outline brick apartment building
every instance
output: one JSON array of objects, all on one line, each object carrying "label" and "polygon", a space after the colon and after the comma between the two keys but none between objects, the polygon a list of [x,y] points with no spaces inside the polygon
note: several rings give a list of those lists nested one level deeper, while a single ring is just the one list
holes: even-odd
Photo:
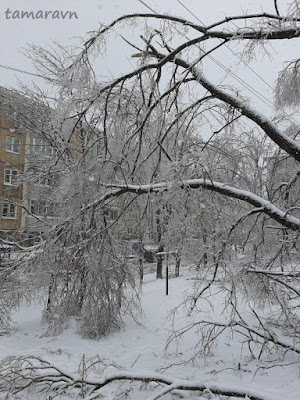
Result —
[{"label": "brick apartment building", "polygon": [[[54,149],[41,133],[49,131],[48,110],[37,104],[30,101],[22,95],[0,87],[0,238],[8,240],[13,239],[29,243],[39,240],[41,234],[58,222],[58,218],[54,214],[55,200],[52,196],[54,183],[59,181],[59,169],[55,172],[47,173],[47,163],[51,163],[56,153]],[[140,237],[140,232],[143,232],[143,239],[147,242],[155,242],[156,232],[153,214],[149,204],[147,210],[147,221],[142,222],[147,226],[141,226],[140,216],[145,216],[143,206],[139,212],[135,207],[126,208],[126,212],[119,216],[119,212],[123,207],[121,198],[118,203],[113,203],[102,211],[110,223],[116,221],[117,227],[116,231],[119,238],[126,240],[134,240]],[[74,158],[80,157],[84,151],[80,144],[80,132],[69,145]],[[195,223],[199,208],[198,201],[190,211],[195,215]]]},{"label": "brick apartment building", "polygon": [[24,171],[26,146],[26,134],[23,133],[17,130],[13,121],[9,119],[8,114],[9,107],[1,102],[0,107],[0,191],[1,203],[0,226],[0,230],[10,232],[8,231],[20,230],[24,222],[22,219],[22,209],[17,205],[22,203],[23,199],[23,185],[19,184],[20,177]]},{"label": "brick apartment building", "polygon": [[25,178],[26,174],[32,170],[37,163],[42,162],[41,157],[47,153],[52,154],[54,149],[40,136],[35,133],[41,130],[47,124],[45,111],[21,95],[7,89],[0,87],[0,238],[10,240],[12,237],[19,240],[30,237],[30,232],[39,231],[43,229],[34,225],[34,220],[27,211],[28,210],[33,213],[41,211],[42,203],[35,202],[35,198],[44,190],[39,187],[48,188],[49,181],[45,178],[37,182],[28,182]]},{"label": "brick apartment building", "polygon": [[[55,154],[55,150],[39,132],[43,132],[49,130],[47,119],[48,110],[41,110],[40,106],[31,102],[22,95],[0,87],[0,238],[7,240],[17,240],[32,244],[47,229],[58,221],[53,212],[55,200],[51,198],[53,183],[59,179],[58,173],[46,174],[47,166]],[[122,218],[118,218],[118,207],[113,205],[103,211],[109,222],[118,221],[118,233],[120,237],[129,239],[136,235],[133,227],[136,223],[134,215],[128,211]],[[78,135],[70,145],[71,152],[76,157],[83,152]],[[43,217],[37,219],[32,214]],[[47,220],[47,227],[43,221]]]}]

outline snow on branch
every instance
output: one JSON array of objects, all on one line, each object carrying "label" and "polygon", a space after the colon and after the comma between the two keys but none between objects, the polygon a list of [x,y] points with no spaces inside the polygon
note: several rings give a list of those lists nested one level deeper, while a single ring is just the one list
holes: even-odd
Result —
[{"label": "snow on branch", "polygon": [[[280,337],[275,334],[266,324],[263,324],[261,319],[253,309],[252,310],[258,321],[261,327],[255,327],[250,325],[243,320],[219,321],[215,321],[203,320],[196,322],[194,322],[187,326],[177,331],[169,338],[168,343],[170,344],[172,340],[177,340],[183,335],[187,332],[192,330],[197,327],[201,326],[221,328],[221,333],[228,329],[233,330],[240,334],[249,336],[249,340],[259,344],[259,340],[262,340],[263,343],[269,342],[286,350],[289,350],[298,354],[300,354],[300,348],[298,343],[293,344],[292,340],[289,340],[284,337]],[[220,335],[218,333],[216,337]],[[255,334],[256,338],[253,337]]]},{"label": "snow on branch", "polygon": [[[300,144],[288,136],[283,132],[267,117],[252,107],[246,102],[234,95],[218,87],[208,80],[194,65],[187,62],[177,55],[183,50],[199,42],[203,38],[196,38],[182,44],[170,53],[166,55],[157,51],[153,46],[149,44],[150,51],[147,54],[160,60],[156,67],[152,63],[142,67],[143,68],[157,68],[162,66],[168,62],[172,62],[188,71],[190,71],[197,81],[198,82],[215,97],[238,110],[241,114],[249,119],[259,126],[271,140],[300,163]],[[142,73],[141,68],[138,71]]]},{"label": "snow on branch", "polygon": [[[78,60],[86,54],[95,44],[98,39],[117,24],[133,18],[154,18],[179,23],[199,31],[201,35],[185,42],[167,54],[164,54],[157,50],[152,44],[142,37],[147,45],[147,50],[140,54],[159,60],[157,63],[147,63],[125,75],[121,76],[103,87],[98,91],[94,99],[92,99],[87,109],[82,112],[82,115],[86,113],[91,105],[99,98],[100,94],[124,82],[149,70],[158,70],[168,63],[174,63],[179,66],[190,72],[195,79],[207,90],[215,97],[233,107],[246,117],[259,126],[274,143],[284,150],[296,160],[300,162],[300,144],[286,135],[271,121],[265,116],[241,99],[213,84],[196,68],[194,63],[187,62],[180,56],[183,50],[190,48],[209,38],[219,38],[224,40],[225,42],[231,39],[280,39],[295,38],[300,36],[300,26],[295,26],[291,28],[280,27],[276,28],[272,27],[268,29],[254,28],[239,31],[239,29],[233,32],[218,31],[212,31],[181,18],[171,16],[156,14],[137,13],[123,16],[113,22],[96,33],[85,43],[85,47],[81,55]],[[272,16],[261,14],[267,18]],[[271,18],[278,19],[278,15]],[[260,17],[257,14],[255,18]]]},{"label": "snow on branch", "polygon": [[300,277],[300,271],[273,271],[256,268],[251,268],[246,271],[249,273],[256,273],[261,274],[278,276],[283,277]]},{"label": "snow on branch", "polygon": [[267,117],[236,96],[218,87],[205,78],[205,77],[196,67],[177,56],[178,52],[190,45],[189,41],[188,43],[183,44],[171,53],[167,55],[162,54],[156,51],[151,52],[151,55],[158,58],[163,62],[169,61],[190,71],[199,83],[215,97],[240,111],[240,113],[258,125],[272,141],[276,143],[280,148],[284,150],[296,160],[300,163],[300,144],[285,134]]},{"label": "snow on branch", "polygon": [[278,276],[282,278],[287,277],[291,277],[296,278],[300,275],[300,271],[286,271],[288,272],[282,271],[269,271],[258,269],[252,269],[252,268],[247,270],[247,273],[254,273],[258,274],[267,275],[269,279],[270,279],[284,286],[295,293],[296,295],[300,297],[300,292],[295,286],[291,284],[287,281],[280,279],[278,279]]},{"label": "snow on branch", "polygon": [[[197,24],[180,17],[157,13],[153,14],[147,13],[135,13],[122,16],[100,30],[85,43],[85,49],[88,50],[95,42],[98,38],[104,35],[118,24],[134,19],[142,18],[145,19],[153,19],[178,23],[182,25],[193,29],[205,35],[206,39],[212,38],[216,38],[228,40],[254,39],[279,40],[296,38],[300,36],[300,31],[299,26],[295,25],[300,19],[280,16],[264,13],[259,14],[235,16],[229,17],[214,24],[207,27]],[[232,32],[224,31],[215,31],[211,29],[214,27],[219,26],[234,20],[253,20],[254,22],[258,19],[275,20],[289,23],[293,26],[285,28],[280,25],[275,27],[268,26],[268,29],[262,29],[259,25],[255,30],[255,26],[248,29],[236,30]]]},{"label": "snow on branch", "polygon": [[281,16],[268,13],[262,13],[258,14],[251,14],[234,16],[226,17],[222,20],[212,24],[211,25],[206,27],[207,30],[212,29],[218,26],[225,24],[229,23],[227,22],[242,20],[242,21],[260,19],[265,19],[270,21],[271,20],[283,22],[289,22],[291,23],[300,22],[300,18],[293,17]]},{"label": "snow on branch", "polygon": [[179,379],[159,373],[153,372],[146,372],[118,371],[114,373],[109,373],[101,379],[91,380],[82,376],[74,376],[65,372],[46,361],[37,357],[30,356],[26,357],[12,357],[2,361],[2,365],[0,369],[0,392],[8,394],[7,395],[26,393],[27,390],[34,390],[38,393],[51,394],[58,396],[67,392],[74,393],[76,390],[78,395],[84,395],[85,400],[90,400],[99,398],[100,390],[111,383],[119,381],[123,381],[147,383],[159,383],[166,386],[157,393],[148,398],[150,400],[159,399],[165,394],[174,390],[189,391],[198,391],[202,393],[209,393],[237,398],[247,398],[253,400],[270,400],[271,397],[249,388],[244,388],[229,384],[207,383],[201,381],[184,379]]},{"label": "snow on branch", "polygon": [[221,100],[239,110],[243,115],[257,124],[267,135],[274,142],[282,149],[284,150],[296,160],[300,163],[300,144],[285,134],[270,120],[264,115],[257,110],[253,108],[248,104],[237,97],[219,88],[207,80],[197,69],[193,68],[193,74],[197,76],[199,83],[213,95],[214,95]]},{"label": "snow on branch", "polygon": [[168,191],[172,189],[176,186],[181,189],[188,189],[186,188],[196,189],[201,188],[219,193],[229,197],[238,199],[246,202],[258,208],[261,208],[262,212],[278,222],[282,225],[296,231],[300,231],[300,219],[290,215],[286,212],[278,208],[270,202],[248,191],[243,190],[218,182],[205,179],[193,179],[180,182],[181,183],[172,183],[168,182],[145,185],[106,185],[106,187],[117,188],[119,189],[106,194],[102,199],[106,198],[115,197],[124,193],[134,193],[139,195],[164,191]]}]

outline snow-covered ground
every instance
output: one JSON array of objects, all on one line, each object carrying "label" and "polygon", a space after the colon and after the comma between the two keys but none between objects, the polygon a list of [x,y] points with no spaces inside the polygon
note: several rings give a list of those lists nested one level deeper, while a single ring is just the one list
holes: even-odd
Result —
[{"label": "snow-covered ground", "polygon": [[[241,346],[242,337],[228,332],[221,336],[216,347],[213,347],[208,355],[199,354],[193,361],[185,363],[195,352],[199,338],[194,332],[189,332],[177,342],[172,342],[166,349],[166,344],[174,326],[180,328],[194,321],[191,317],[187,317],[183,306],[178,311],[174,322],[172,310],[184,301],[187,292],[191,292],[195,283],[193,271],[186,269],[179,278],[174,278],[169,280],[169,296],[165,295],[165,280],[155,280],[154,274],[146,275],[142,293],[142,304],[144,315],[138,324],[128,317],[124,329],[100,340],[90,340],[81,338],[76,332],[76,321],[71,321],[60,335],[53,337],[45,336],[46,326],[41,323],[42,303],[23,307],[14,314],[15,329],[12,334],[0,337],[0,349],[1,359],[11,356],[33,355],[47,361],[68,373],[80,376],[82,372],[79,367],[84,359],[87,367],[90,359],[103,361],[84,373],[94,380],[101,379],[101,374],[108,375],[119,370],[137,374],[158,372],[170,377],[200,381],[208,385],[220,384],[226,387],[239,388],[260,394],[261,398],[277,400],[300,400],[300,364],[295,355],[289,352],[280,360],[277,354],[266,355],[262,361],[251,360],[245,346]],[[127,383],[118,382],[107,385],[101,392],[105,399],[127,398],[136,400],[141,399],[149,399],[162,388],[155,384]],[[216,289],[212,287],[210,303],[204,299],[197,305],[200,310],[198,318],[214,319],[222,317],[223,299]],[[51,399],[50,394],[20,392],[16,396],[0,394],[0,399]],[[76,398],[75,392],[69,392],[54,398],[69,399]],[[180,392],[187,398],[201,398],[197,392]],[[177,393],[169,393],[161,398],[167,400],[179,398]],[[271,367],[275,358],[279,366]],[[212,398],[208,392],[203,398]]]}]

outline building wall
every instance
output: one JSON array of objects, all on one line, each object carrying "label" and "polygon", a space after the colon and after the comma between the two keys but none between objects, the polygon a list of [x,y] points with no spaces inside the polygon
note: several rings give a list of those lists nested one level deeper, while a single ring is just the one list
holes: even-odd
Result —
[{"label": "building wall", "polygon": [[[46,176],[51,164],[51,171],[55,173],[52,160],[53,154],[37,151],[38,145],[34,139],[41,138],[34,123],[31,127],[30,121],[38,121],[37,124],[42,124],[38,129],[47,130],[46,122],[41,121],[40,113],[33,114],[27,100],[20,95],[8,91],[0,86],[0,237],[4,237],[13,231],[20,231],[20,238],[31,238],[46,231],[59,222],[57,215],[41,214],[32,211],[32,202],[49,203],[56,203],[51,186],[44,185],[38,180],[39,176]],[[116,220],[116,233],[118,237],[125,240],[137,237],[139,223],[133,207],[119,217],[118,212],[122,205],[117,203],[109,207],[107,218],[108,224]],[[78,128],[74,134],[69,144],[70,155],[75,159],[79,159],[84,154],[87,146],[89,153],[89,157],[97,157],[99,150],[97,146],[93,146],[93,152],[89,147],[89,140],[94,141],[95,132]],[[20,184],[16,185],[5,183],[5,169],[18,170],[21,176]],[[4,206],[10,202],[24,207],[18,206],[15,218],[8,218],[3,215]],[[6,145],[7,137],[18,139],[20,143],[19,154],[8,151]],[[41,218],[36,218],[26,212],[25,208],[34,214]],[[60,173],[58,163],[56,167],[56,173]],[[45,113],[45,121],[47,117]]]},{"label": "building wall", "polygon": [[[24,171],[25,155],[25,135],[16,131],[13,123],[8,120],[6,107],[2,105],[0,109],[0,230],[16,230],[22,228],[22,208],[18,207],[16,208],[16,219],[3,217],[3,206],[10,202],[18,204],[22,204],[23,198],[23,184],[13,185],[7,184],[4,178],[6,169],[17,170],[21,173]],[[7,151],[6,141],[8,136],[14,138],[18,139],[20,143],[19,154]]]}]

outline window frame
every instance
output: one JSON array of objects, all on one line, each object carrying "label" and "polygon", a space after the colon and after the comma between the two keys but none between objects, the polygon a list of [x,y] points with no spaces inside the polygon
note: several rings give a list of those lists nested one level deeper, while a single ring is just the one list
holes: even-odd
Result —
[{"label": "window frame", "polygon": [[[19,138],[12,136],[7,135],[6,138],[6,152],[7,152],[15,154],[20,154],[20,150],[21,142],[20,138]],[[14,151],[14,147],[17,146],[17,150],[19,151]],[[11,139],[11,144],[9,145],[8,140],[9,139]],[[15,141],[19,142],[16,145]],[[8,147],[8,146],[12,147],[11,148],[10,150]]]},{"label": "window frame", "polygon": [[[16,220],[17,218],[17,205],[14,203],[3,203],[2,206],[2,219],[11,220]],[[4,215],[4,211],[6,207],[7,209],[7,215]],[[11,208],[12,207],[14,207],[14,212],[12,215]]]},{"label": "window frame", "polygon": [[119,209],[116,207],[104,207],[104,209],[103,214],[107,221],[112,222],[116,222],[119,218]]},{"label": "window frame", "polygon": [[52,187],[54,186],[55,178],[54,174],[46,174],[48,175],[43,175],[39,176],[38,180],[37,180],[36,184],[43,187]]},{"label": "window frame", "polygon": [[36,216],[48,218],[57,218],[57,215],[54,214],[55,208],[59,206],[57,202],[52,202],[45,200],[30,199],[29,204],[29,209],[30,213]]},{"label": "window frame", "polygon": [[[32,151],[35,156],[40,156],[42,155],[48,157],[53,157],[56,155],[56,151],[54,147],[47,140],[47,139],[37,136],[33,136],[32,141]],[[39,151],[36,150],[39,149]]]},{"label": "window frame", "polygon": [[[3,179],[4,185],[17,187],[19,184],[17,180],[18,180],[19,172],[19,170],[15,168],[5,168],[3,174],[4,172],[4,181]],[[11,179],[14,175],[16,178],[16,182],[13,182],[13,179]],[[8,176],[11,178],[8,180],[6,180],[7,175]],[[8,175],[7,172],[10,171],[10,172]],[[16,172],[16,174],[12,173],[15,172]]]}]

